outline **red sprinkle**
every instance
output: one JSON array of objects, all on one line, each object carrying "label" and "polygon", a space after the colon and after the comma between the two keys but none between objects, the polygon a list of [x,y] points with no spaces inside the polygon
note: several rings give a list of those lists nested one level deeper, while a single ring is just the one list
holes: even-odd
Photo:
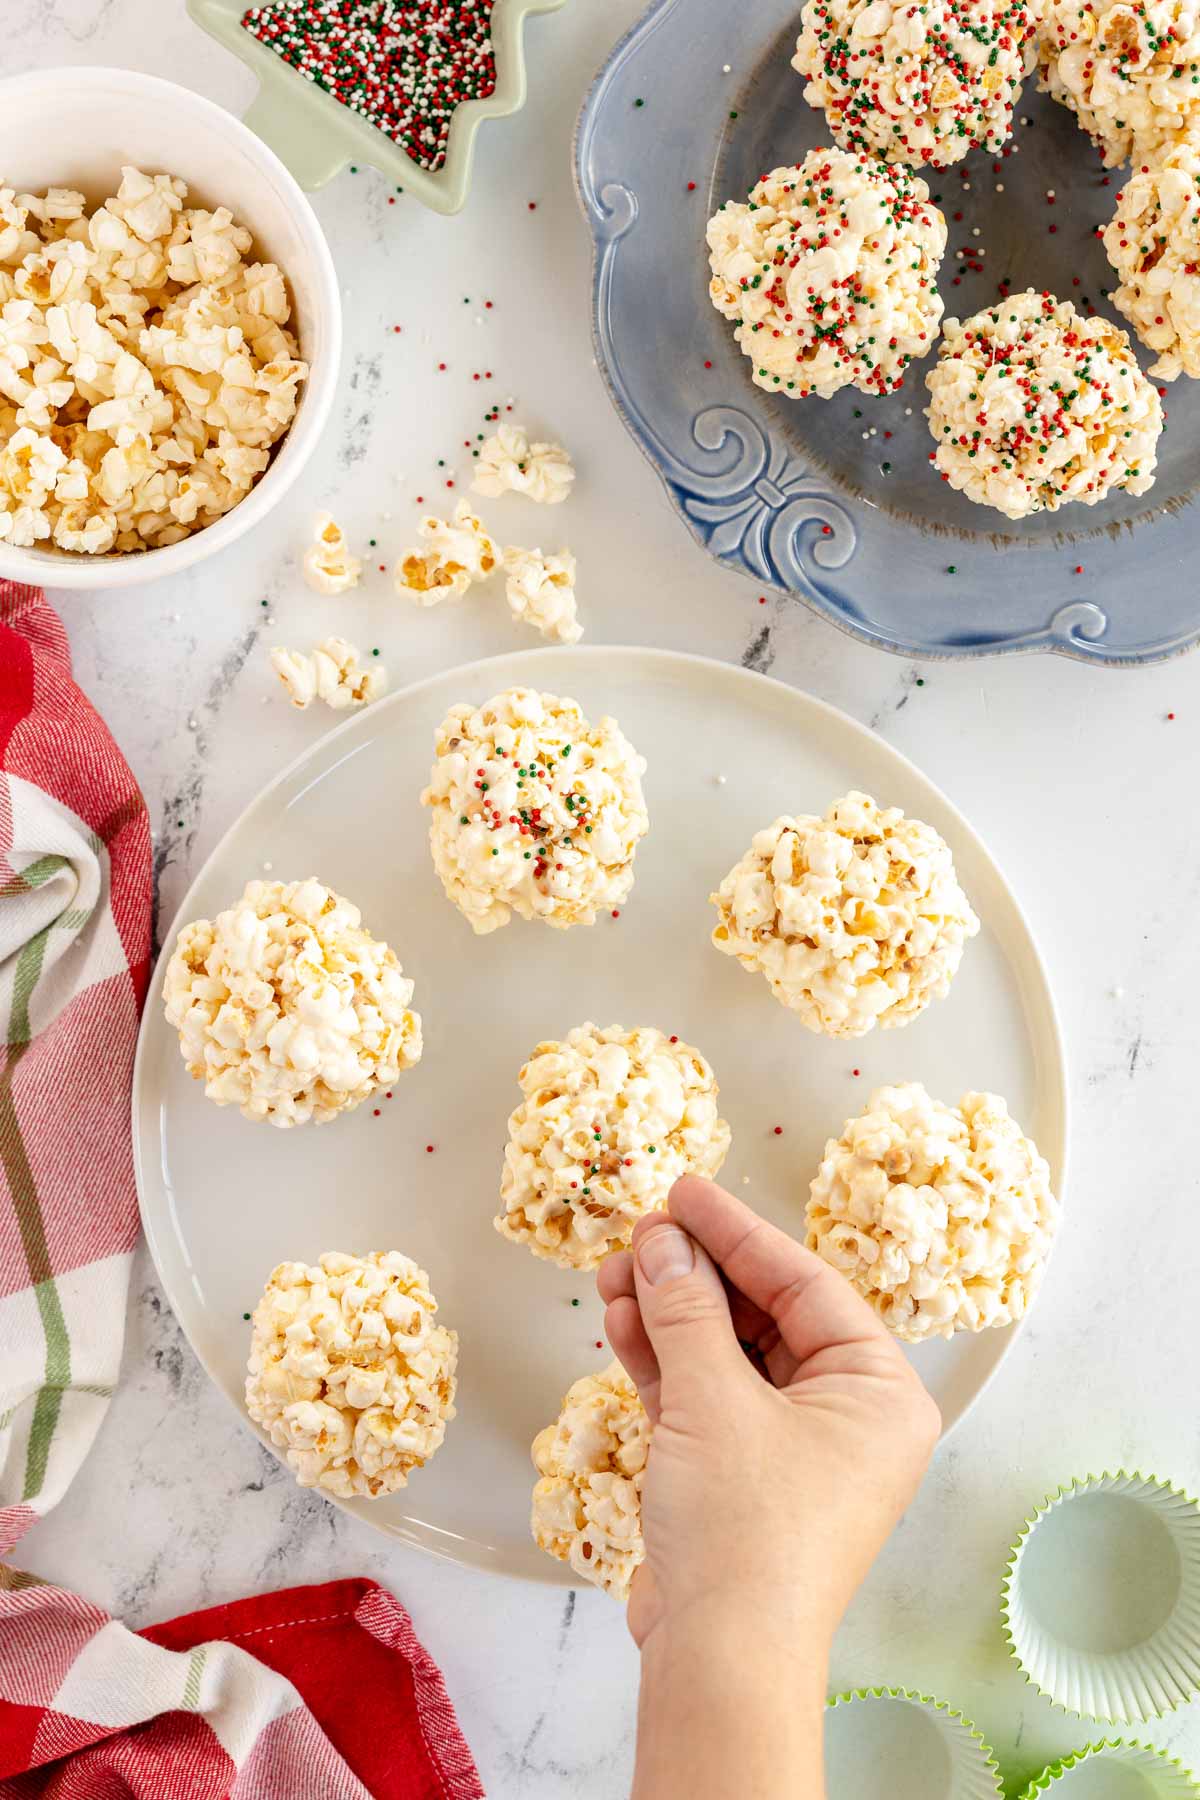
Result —
[{"label": "red sprinkle", "polygon": [[374,1116],[377,1117],[381,1116],[381,1109],[376,1108],[374,1111]]},{"label": "red sprinkle", "polygon": [[619,909],[613,909],[611,915],[615,919],[619,919],[620,915]]},{"label": "red sprinkle", "polygon": [[1172,711],[1168,712],[1166,716],[1169,721],[1173,721],[1176,717],[1175,713]]},{"label": "red sprinkle", "polygon": [[695,190],[696,184],[694,181],[689,181],[687,184],[687,189],[689,192]]},{"label": "red sprinkle", "polygon": [[773,1129],[776,1136],[782,1135],[783,1130],[782,1126],[777,1125]]},{"label": "red sprinkle", "polygon": [[536,209],[536,202],[530,201],[528,204],[528,210],[532,211]]},{"label": "red sprinkle", "polygon": [[861,1072],[859,1068],[853,1068],[852,1071],[852,1075],[856,1077],[860,1076]]},{"label": "red sprinkle", "polygon": [[433,1153],[435,1148],[434,1144],[426,1144],[426,1153]]},{"label": "red sprinkle", "polygon": [[707,369],[711,369],[713,365],[712,364],[711,360],[706,360],[703,366]]}]

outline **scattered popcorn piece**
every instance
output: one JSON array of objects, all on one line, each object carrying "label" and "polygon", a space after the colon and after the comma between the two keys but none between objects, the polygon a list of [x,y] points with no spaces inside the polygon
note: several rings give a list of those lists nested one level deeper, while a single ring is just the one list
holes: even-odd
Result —
[{"label": "scattered popcorn piece", "polygon": [[1059,1206],[1049,1186],[1048,1166],[996,1094],[967,1093],[955,1109],[933,1100],[916,1082],[876,1089],[865,1113],[847,1122],[840,1137],[829,1141],[807,1205],[807,1246],[844,1274],[897,1336],[911,1342],[1012,1323],[1025,1315],[1040,1282],[1058,1224]]},{"label": "scattered popcorn piece", "polygon": [[718,1088],[713,1072],[698,1050],[651,1027],[634,1030],[585,1024],[570,1031],[564,1041],[541,1042],[518,1076],[525,1099],[510,1116],[501,1187],[504,1210],[495,1222],[502,1236],[567,1269],[594,1269],[610,1252],[629,1245],[635,1223],[645,1212],[665,1208],[673,1181],[686,1173],[715,1177],[729,1149],[732,1132],[717,1110]]},{"label": "scattered popcorn piece", "polygon": [[534,1440],[531,1457],[540,1476],[533,1489],[531,1528],[534,1540],[541,1549],[571,1566],[575,1573],[625,1602],[634,1573],[645,1554],[641,1520],[641,1497],[651,1433],[649,1420],[634,1386],[618,1361],[599,1373],[583,1377],[567,1391],[557,1423],[545,1427]]},{"label": "scattered popcorn piece", "polygon": [[711,942],[750,971],[763,973],[778,1001],[798,1014],[808,1029],[844,1039],[862,1036],[876,1027],[904,1026],[949,989],[967,941],[980,926],[957,879],[951,851],[935,829],[892,808],[882,809],[868,795],[854,791],[830,805],[825,815],[782,816],[760,833],[711,898],[720,915]]},{"label": "scattered popcorn piece", "polygon": [[249,881],[241,900],[211,921],[204,918],[182,928],[167,968],[163,992],[167,1021],[179,1030],[181,1055],[189,1072],[217,1104],[237,1104],[245,1117],[284,1128],[310,1121],[324,1122],[358,1106],[421,1059],[421,1018],[408,1007],[414,989],[393,952],[361,926],[360,910],[313,878],[290,883]]},{"label": "scattered popcorn piece", "polygon": [[317,516],[314,541],[306,550],[303,557],[303,573],[308,584],[321,594],[338,594],[358,586],[363,565],[360,559],[350,555],[343,532],[328,512]]},{"label": "scattered popcorn piece", "polygon": [[254,1313],[245,1394],[247,1411],[282,1452],[301,1487],[316,1487],[340,1497],[375,1497],[406,1487],[411,1470],[422,1467],[442,1445],[447,1423],[455,1417],[457,1334],[434,1322],[437,1308],[426,1273],[402,1253],[391,1251],[359,1257],[338,1252],[322,1253],[316,1265],[285,1261],[273,1272]]},{"label": "scattered popcorn piece", "polygon": [[359,654],[355,646],[343,638],[332,636],[318,644],[310,655],[277,647],[270,651],[271,664],[295,707],[303,711],[317,698],[336,710],[367,704],[377,698],[387,689],[387,671],[382,664],[372,661],[360,667]]},{"label": "scattered popcorn piece", "polygon": [[1071,303],[1030,289],[1000,302],[966,320],[946,319],[937,362],[925,379],[931,398],[926,414],[935,443],[934,466],[967,498],[1016,519],[1076,501],[1093,506],[1115,488],[1139,496],[1152,488],[1163,416],[1158,392],[1140,370],[1126,332],[1099,315],[1083,318]]},{"label": "scattered popcorn piece", "polygon": [[1200,140],[1191,137],[1147,156],[1118,195],[1115,215],[1102,234],[1106,253],[1121,282],[1112,296],[1115,306],[1131,321],[1141,341],[1157,355],[1148,372],[1155,380],[1172,381],[1181,373],[1200,378]]},{"label": "scattered popcorn piece", "polygon": [[480,452],[472,485],[474,491],[489,497],[498,497],[508,492],[517,493],[541,504],[558,504],[569,496],[576,473],[568,454],[561,446],[538,442],[531,444],[525,431],[518,426],[505,423],[484,444]]},{"label": "scattered popcorn piece", "polygon": [[610,716],[592,726],[575,700],[515,687],[474,709],[468,702],[453,707],[435,734],[436,760],[421,801],[431,808],[430,841],[434,865],[447,895],[480,935],[506,925],[513,913],[561,928],[594,922],[598,907],[620,907],[633,888],[635,852],[649,825],[640,778],[646,764]]},{"label": "scattered popcorn piece", "polygon": [[486,579],[499,564],[496,545],[465,499],[459,500],[452,523],[430,515],[422,519],[417,530],[428,549],[409,549],[397,564],[394,573],[396,592],[407,595],[423,607],[434,606],[451,595],[461,598],[473,583]]},{"label": "scattered popcorn piece", "polygon": [[795,167],[779,167],[756,183],[747,203],[727,202],[708,222],[711,304],[736,325],[733,336],[752,365],[752,380],[763,389],[799,399],[815,394],[827,399],[849,384],[868,394],[886,394],[900,387],[909,362],[924,355],[935,339],[943,307],[935,282],[948,237],[945,218],[930,201],[928,186],[901,164],[887,166],[872,156],[836,149],[814,149]]},{"label": "scattered popcorn piece", "polygon": [[1139,0],[1132,6],[1125,0],[1049,0],[1038,29],[1039,87],[1076,114],[1081,127],[1089,133],[1109,168],[1166,145],[1200,118],[1200,89],[1191,82],[1200,62],[1200,14],[1194,0]]},{"label": "scattered popcorn piece", "polygon": [[575,592],[576,559],[568,550],[545,557],[540,549],[529,550],[515,547],[505,550],[502,563],[507,574],[506,595],[514,619],[529,624],[545,636],[566,644],[578,642],[583,634],[583,627],[578,623]]}]

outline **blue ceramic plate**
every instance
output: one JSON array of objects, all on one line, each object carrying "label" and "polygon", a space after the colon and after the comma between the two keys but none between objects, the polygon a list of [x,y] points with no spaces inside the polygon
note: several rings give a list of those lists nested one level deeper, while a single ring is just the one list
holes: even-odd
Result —
[{"label": "blue ceramic plate", "polygon": [[[1152,492],[1014,522],[955,493],[933,473],[924,410],[926,362],[913,364],[899,393],[873,401],[848,388],[831,401],[790,401],[755,388],[730,326],[709,304],[705,224],[723,199],[743,198],[761,174],[828,140],[823,116],[808,106],[790,60],[799,23],[796,0],[658,0],[603,67],[584,104],[575,145],[580,199],[595,240],[594,327],[598,358],[619,413],[661,476],[682,519],[714,557],[761,585],[795,596],[862,640],[908,656],[949,658],[1046,649],[1105,666],[1143,663],[1179,653],[1200,639],[1200,512],[1191,504],[1200,475],[1200,385],[1182,378],[1164,391],[1169,418]],[[1106,174],[1073,116],[1036,92],[1030,80],[1009,154],[995,160],[978,151],[951,171],[924,171],[951,227],[941,286],[949,314],[973,312],[996,298],[1003,278],[1016,290],[1034,286],[1106,312],[1111,272],[1094,229],[1108,219],[1124,173]]]}]

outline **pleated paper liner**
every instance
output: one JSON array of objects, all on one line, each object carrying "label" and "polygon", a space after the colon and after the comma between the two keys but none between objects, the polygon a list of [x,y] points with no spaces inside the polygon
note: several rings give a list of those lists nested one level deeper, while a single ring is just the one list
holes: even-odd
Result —
[{"label": "pleated paper liner", "polygon": [[841,1693],[827,1704],[825,1720],[826,1800],[995,1800],[1003,1793],[998,1768],[987,1745],[971,1723],[944,1702],[908,1690],[878,1687]]},{"label": "pleated paper liner", "polygon": [[1200,1783],[1181,1763],[1153,1746],[1133,1741],[1111,1740],[1091,1745],[1049,1766],[1022,1791],[1019,1800],[1107,1800],[1200,1800]]},{"label": "pleated paper liner", "polygon": [[1004,1627],[1011,1651],[1029,1682],[1053,1703],[1072,1713],[1111,1723],[1150,1721],[1176,1708],[1200,1689],[1200,1503],[1158,1477],[1120,1471],[1075,1480],[1048,1498],[1027,1522],[1011,1553],[1003,1588]]}]

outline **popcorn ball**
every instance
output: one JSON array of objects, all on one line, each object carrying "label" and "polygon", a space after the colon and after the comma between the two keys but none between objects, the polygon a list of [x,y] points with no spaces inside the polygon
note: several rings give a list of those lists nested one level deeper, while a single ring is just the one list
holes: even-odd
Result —
[{"label": "popcorn ball", "polygon": [[1126,332],[1100,316],[1083,318],[1070,303],[1029,289],[964,320],[947,319],[936,365],[926,378],[931,400],[926,415],[937,447],[932,460],[945,479],[972,500],[1017,519],[1077,501],[1093,506],[1113,490],[1141,496],[1152,487],[1163,418],[1158,392],[1140,371]]},{"label": "popcorn ball", "polygon": [[394,573],[396,591],[429,608],[451,596],[462,597],[474,583],[486,579],[497,566],[498,554],[495,543],[464,498],[458,503],[452,523],[430,515],[422,519],[417,530],[425,548],[409,549],[397,564]]},{"label": "popcorn ball", "polygon": [[480,935],[507,924],[513,912],[561,928],[594,922],[598,908],[620,906],[633,888],[635,852],[649,825],[640,779],[646,764],[610,716],[590,724],[576,701],[529,689],[513,687],[476,709],[465,702],[452,708],[435,735],[436,762],[421,799],[431,810],[430,841],[434,865],[447,895]]},{"label": "popcorn ball", "polygon": [[1049,0],[1038,31],[1039,86],[1072,111],[1102,153],[1107,168],[1166,145],[1200,118],[1200,88],[1192,80],[1200,68],[1200,7],[1192,0]]},{"label": "popcorn ball", "polygon": [[334,710],[362,706],[377,698],[386,690],[387,676],[385,667],[375,659],[360,667],[358,649],[347,640],[332,635],[319,643],[310,655],[276,646],[270,653],[271,663],[293,706],[303,711],[317,698]]},{"label": "popcorn ball", "polygon": [[1173,381],[1180,373],[1200,378],[1200,140],[1191,139],[1154,153],[1139,166],[1118,197],[1115,215],[1102,234],[1106,253],[1121,282],[1112,295],[1115,306],[1130,320],[1141,341],[1157,355],[1148,372],[1156,380]]},{"label": "popcorn ball", "polygon": [[793,67],[806,78],[805,99],[824,112],[837,142],[894,162],[945,168],[981,145],[994,155],[1012,133],[1012,112],[1026,73],[1025,53],[1035,30],[1038,7],[1023,0],[927,0],[919,6],[904,0],[806,0]]},{"label": "popcorn ball", "polygon": [[540,549],[527,550],[515,546],[504,551],[503,565],[507,575],[506,597],[514,619],[528,624],[552,640],[568,644],[577,642],[583,636],[583,627],[578,623],[575,592],[576,558],[568,551],[545,557]]},{"label": "popcorn ball", "polygon": [[309,586],[326,595],[342,593],[358,585],[362,568],[361,560],[351,555],[343,533],[329,513],[320,513],[316,520],[314,541],[305,551],[302,564],[305,579]]},{"label": "popcorn ball", "polygon": [[950,848],[933,828],[854,791],[830,805],[825,815],[783,816],[753,838],[749,849],[710,898],[719,913],[711,942],[751,972],[762,972],[779,1002],[797,1013],[809,1030],[847,1039],[911,1022],[935,999],[946,996],[967,942],[980,926],[957,879]]},{"label": "popcorn ball", "polygon": [[602,1372],[577,1380],[566,1394],[558,1421],[540,1431],[532,1446],[532,1459],[540,1476],[533,1489],[531,1529],[537,1546],[570,1566],[575,1573],[625,1602],[633,1576],[645,1553],[641,1522],[641,1496],[651,1432],[649,1420],[634,1385],[616,1360]]},{"label": "popcorn ball", "polygon": [[876,1089],[865,1113],[847,1122],[840,1138],[830,1140],[811,1190],[807,1214],[807,1246],[844,1274],[896,1336],[911,1342],[1013,1323],[1024,1316],[1040,1283],[1058,1223],[1059,1206],[1050,1188],[1048,1166],[996,1094],[967,1093],[955,1109],[936,1101],[916,1082]]},{"label": "popcorn ball", "polygon": [[341,1498],[376,1497],[406,1487],[411,1470],[422,1467],[442,1445],[447,1423],[455,1417],[457,1334],[434,1322],[437,1307],[425,1272],[400,1252],[390,1251],[359,1257],[334,1251],[321,1254],[316,1265],[285,1261],[275,1269],[254,1312],[245,1396],[248,1414],[281,1450],[301,1487],[318,1487]]},{"label": "popcorn ball", "polygon": [[576,476],[568,453],[561,446],[542,442],[531,443],[527,435],[520,427],[505,423],[481,447],[472,484],[473,490],[488,497],[498,497],[507,493],[517,493],[541,504],[558,504],[568,497]]},{"label": "popcorn ball", "polygon": [[389,947],[362,928],[359,909],[312,878],[287,884],[250,880],[240,901],[211,921],[204,918],[182,928],[168,965],[163,990],[167,1022],[178,1029],[184,1065],[215,1103],[237,1105],[245,1117],[282,1127],[331,1120],[389,1086],[422,1056],[421,1020],[409,1007],[414,985]]},{"label": "popcorn ball", "polygon": [[718,1087],[712,1070],[698,1050],[655,1029],[598,1028],[587,1023],[571,1031],[565,1040],[541,1042],[518,1075],[524,1099],[510,1117],[501,1186],[502,1213],[495,1222],[502,1236],[567,1269],[592,1269],[612,1251],[629,1245],[635,1223],[644,1213],[665,1207],[672,1184],[684,1173],[715,1177],[732,1141],[729,1125],[717,1114]]},{"label": "popcorn ball", "polygon": [[815,149],[797,166],[778,168],[758,182],[746,203],[727,202],[708,223],[712,304],[736,324],[733,336],[752,365],[752,378],[759,387],[795,398],[830,397],[848,384],[867,394],[886,394],[901,386],[905,368],[933,344],[944,307],[935,284],[947,237],[945,218],[930,202],[927,184],[901,165],[887,166],[872,157],[838,149]]},{"label": "popcorn ball", "polygon": [[0,541],[87,554],[133,551],[173,544],[212,523],[237,505],[267,468],[272,447],[290,426],[308,370],[289,327],[291,308],[285,278],[275,264],[252,261],[253,240],[225,208],[187,207],[184,181],[125,167],[118,193],[86,216],[83,195],[58,187],[39,197],[0,186]]}]

